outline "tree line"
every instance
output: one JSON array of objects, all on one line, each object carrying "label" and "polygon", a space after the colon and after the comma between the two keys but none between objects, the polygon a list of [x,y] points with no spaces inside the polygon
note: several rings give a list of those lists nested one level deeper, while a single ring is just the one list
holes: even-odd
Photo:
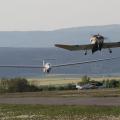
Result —
[{"label": "tree line", "polygon": [[[10,79],[6,78],[2,78],[0,81],[0,93],[6,93],[10,92],[8,93],[17,92],[32,92],[47,91],[63,90],[75,90],[76,88],[76,87],[75,83],[70,83],[70,84],[55,86],[57,85],[43,85],[37,86],[29,84],[28,80],[24,78],[12,78]],[[89,84],[87,83],[92,84],[90,83],[94,84],[93,83],[98,86],[104,86],[104,88],[120,88],[120,80],[114,80],[116,79],[108,80],[110,79],[99,81],[91,80],[90,77],[84,76],[80,79],[82,80],[76,84],[82,85]]]}]

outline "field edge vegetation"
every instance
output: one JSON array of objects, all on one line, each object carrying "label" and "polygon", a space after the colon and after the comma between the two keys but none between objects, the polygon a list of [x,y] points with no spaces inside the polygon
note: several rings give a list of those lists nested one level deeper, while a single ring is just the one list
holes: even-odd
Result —
[{"label": "field edge vegetation", "polygon": [[[0,93],[8,93],[25,92],[33,92],[50,91],[54,91],[71,90],[76,90],[76,83],[70,83],[62,85],[38,85],[40,86],[31,83],[25,78],[2,78],[0,81]],[[95,85],[95,88],[102,88],[106,89],[107,87],[107,89],[112,88],[120,89],[120,80],[112,79],[111,80],[107,79],[106,80],[104,79],[101,81],[99,81],[91,80],[91,78],[86,76],[84,76],[80,79],[81,80],[77,82],[78,85],[82,85],[89,84]]]}]

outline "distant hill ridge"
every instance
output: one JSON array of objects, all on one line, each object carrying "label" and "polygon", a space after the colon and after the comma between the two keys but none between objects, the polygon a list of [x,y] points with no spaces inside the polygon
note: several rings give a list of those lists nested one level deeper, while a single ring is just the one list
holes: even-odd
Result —
[{"label": "distant hill ridge", "polygon": [[50,31],[0,31],[0,47],[53,47],[55,43],[70,44],[84,44],[89,43],[89,39],[91,35],[96,34],[101,34],[109,39],[106,40],[107,42],[112,41],[120,41],[120,25],[114,24],[113,25],[95,26],[77,27],[71,28],[67,28]]}]

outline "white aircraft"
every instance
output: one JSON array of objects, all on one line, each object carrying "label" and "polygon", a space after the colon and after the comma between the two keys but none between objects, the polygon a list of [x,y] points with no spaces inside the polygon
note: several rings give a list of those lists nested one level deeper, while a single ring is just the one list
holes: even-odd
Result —
[{"label": "white aircraft", "polygon": [[76,88],[79,90],[82,90],[84,88],[80,85],[76,84]]},{"label": "white aircraft", "polygon": [[105,86],[101,85],[97,86],[99,85],[92,83],[87,83],[83,85],[80,85],[76,84],[76,88],[79,90],[88,89],[94,89],[105,88]]},{"label": "white aircraft", "polygon": [[107,38],[99,34],[96,35],[93,35],[90,39],[91,44],[79,45],[67,45],[59,44],[55,44],[55,46],[61,48],[72,51],[85,50],[85,55],[87,55],[87,50],[92,50],[92,54],[97,51],[99,50],[100,52],[102,49],[106,49],[106,47],[109,51],[109,53],[112,53],[111,47],[112,48],[120,47],[120,42],[109,42],[108,43],[106,42],[105,44],[104,40]]},{"label": "white aircraft", "polygon": [[94,88],[94,86],[93,85],[88,83],[89,84],[81,85],[76,84],[76,88],[79,90],[88,89]]},{"label": "white aircraft", "polygon": [[93,60],[80,62],[70,63],[55,65],[53,65],[49,63],[45,63],[43,60],[43,66],[39,66],[27,65],[0,65],[1,68],[23,68],[32,69],[39,68],[43,70],[43,72],[47,73],[51,73],[50,72],[52,68],[62,67],[65,66],[63,67],[67,66],[80,65],[81,64],[92,63],[97,62],[110,60],[115,59],[119,59],[120,57],[111,57],[113,58],[99,59]]}]

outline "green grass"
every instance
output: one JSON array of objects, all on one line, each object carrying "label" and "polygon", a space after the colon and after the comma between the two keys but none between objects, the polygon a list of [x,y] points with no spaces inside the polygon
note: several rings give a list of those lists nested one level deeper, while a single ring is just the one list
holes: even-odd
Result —
[{"label": "green grass", "polygon": [[1,104],[0,107],[0,120],[83,120],[81,119],[88,120],[119,120],[120,118],[120,106],[85,106],[64,106],[66,105],[61,106],[41,105],[15,105]]}]

